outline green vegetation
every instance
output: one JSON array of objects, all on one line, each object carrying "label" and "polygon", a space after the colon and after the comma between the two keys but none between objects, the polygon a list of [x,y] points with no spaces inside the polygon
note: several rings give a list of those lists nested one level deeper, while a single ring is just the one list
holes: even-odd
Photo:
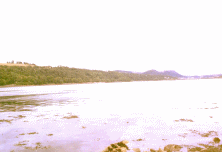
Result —
[{"label": "green vegetation", "polygon": [[28,133],[28,135],[39,134],[36,132],[30,132],[32,133]]},{"label": "green vegetation", "polygon": [[71,115],[69,116],[65,116],[62,118],[68,119],[77,118],[79,117],[75,115]]},{"label": "green vegetation", "polygon": [[[161,80],[165,80],[164,76],[160,75],[156,76],[157,75],[138,74],[130,73],[122,73],[114,71],[110,71],[106,72],[107,71],[92,70],[72,68],[60,66],[56,67],[45,66],[9,66],[3,65],[5,66],[0,66],[0,86],[9,85],[35,85],[52,84],[75,83],[98,82],[115,82],[138,81]],[[176,78],[170,77],[170,79],[174,79]]]},{"label": "green vegetation", "polygon": [[0,123],[3,122],[11,123],[12,119],[8,120],[10,119],[2,119],[1,118]]},{"label": "green vegetation", "polygon": [[121,147],[125,147],[128,151],[129,149],[129,147],[122,141],[120,142],[118,142],[117,145]]}]

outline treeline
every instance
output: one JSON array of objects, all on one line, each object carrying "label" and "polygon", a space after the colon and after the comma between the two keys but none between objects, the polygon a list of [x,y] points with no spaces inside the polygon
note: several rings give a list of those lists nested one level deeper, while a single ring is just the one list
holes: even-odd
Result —
[{"label": "treeline", "polygon": [[[94,70],[90,70],[73,68],[58,66],[60,67],[52,67],[30,66],[24,67],[20,66],[0,66],[0,84],[1,86],[14,84],[15,85],[36,85],[51,84],[74,83],[98,82],[112,82],[123,81],[121,82],[128,81],[137,81],[160,80],[165,80],[164,76],[157,76],[141,74],[125,73],[121,73],[114,71],[107,71],[109,72]],[[170,79],[174,79],[172,76]]]},{"label": "treeline", "polygon": [[10,63],[10,61],[7,62],[7,64],[19,64],[32,65],[37,66],[35,64],[31,63],[18,61],[16,63],[13,59]]}]

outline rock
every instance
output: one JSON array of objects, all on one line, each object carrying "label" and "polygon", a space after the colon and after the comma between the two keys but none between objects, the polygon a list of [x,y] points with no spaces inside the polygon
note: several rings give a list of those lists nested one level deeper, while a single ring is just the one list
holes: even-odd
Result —
[{"label": "rock", "polygon": [[203,148],[199,147],[196,147],[188,149],[188,152],[196,152],[197,151],[198,152],[203,150]]},{"label": "rock", "polygon": [[139,148],[133,148],[133,151],[136,152],[141,152]]},{"label": "rock", "polygon": [[130,142],[126,140],[123,140],[122,143],[127,144]]},{"label": "rock", "polygon": [[102,152],[127,152],[127,150],[129,150],[128,146],[125,144],[129,143],[129,142],[125,140],[117,143],[112,144],[103,150]]},{"label": "rock", "polygon": [[[119,147],[119,152],[127,152],[127,149],[125,147],[121,147],[120,149]],[[117,152],[118,152],[118,151],[117,150]]]},{"label": "rock", "polygon": [[220,143],[220,139],[217,137],[216,137],[212,140],[216,143]]},{"label": "rock", "polygon": [[158,150],[150,149],[150,152],[168,152],[166,151],[165,151],[160,148]]},{"label": "rock", "polygon": [[182,147],[178,145],[170,144],[164,147],[164,151],[171,152],[176,151],[180,151],[180,150]]},{"label": "rock", "polygon": [[166,152],[160,148],[159,148],[158,152]]}]

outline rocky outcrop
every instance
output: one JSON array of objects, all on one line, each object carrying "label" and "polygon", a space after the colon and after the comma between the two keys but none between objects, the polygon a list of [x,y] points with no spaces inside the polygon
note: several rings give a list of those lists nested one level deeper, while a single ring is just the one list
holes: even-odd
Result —
[{"label": "rocky outcrop", "polygon": [[125,144],[129,143],[129,142],[125,140],[117,143],[112,144],[106,148],[104,148],[106,149],[101,152],[127,152],[127,150],[129,150],[128,146]]},{"label": "rocky outcrop", "polygon": [[180,150],[182,147],[178,145],[170,144],[164,147],[164,151],[168,151],[167,152],[169,151],[171,152],[176,151],[180,151]]},{"label": "rocky outcrop", "polygon": [[[211,143],[212,144],[199,144],[203,147],[197,147],[190,145],[187,149],[188,152],[222,152],[222,145],[219,145],[220,141],[221,141],[220,138],[216,137],[215,137]],[[112,144],[106,148],[101,152],[143,152],[139,149],[140,148],[135,148],[129,149],[129,148],[126,144],[130,142],[125,140],[120,142]],[[144,152],[181,152],[181,149],[184,147],[179,145],[173,144],[169,144],[164,147],[164,150],[160,148],[157,150],[151,149],[146,151],[142,151]],[[138,140],[136,141],[140,141],[142,140]]]}]

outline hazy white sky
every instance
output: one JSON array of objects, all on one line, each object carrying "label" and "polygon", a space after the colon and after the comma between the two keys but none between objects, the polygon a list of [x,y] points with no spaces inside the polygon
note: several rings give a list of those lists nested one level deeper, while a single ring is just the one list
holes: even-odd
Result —
[{"label": "hazy white sky", "polygon": [[106,70],[117,70],[146,71],[152,69],[161,70],[174,70],[184,75],[196,75],[222,73],[222,0],[154,0],[133,0],[78,0],[39,0],[35,1],[29,0],[2,0],[0,3],[0,63],[5,63],[12,60],[33,63],[40,65],[48,65],[55,66],[60,65],[79,68]]}]

